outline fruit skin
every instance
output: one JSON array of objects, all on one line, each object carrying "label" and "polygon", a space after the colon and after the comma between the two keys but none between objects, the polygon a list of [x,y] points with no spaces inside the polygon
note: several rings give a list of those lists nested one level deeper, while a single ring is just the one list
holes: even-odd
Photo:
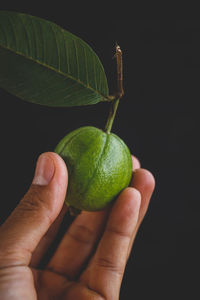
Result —
[{"label": "fruit skin", "polygon": [[130,152],[125,143],[116,135],[112,133],[107,133],[97,128],[89,126],[82,127],[71,132],[63,138],[55,148],[55,152],[59,154],[64,160],[67,166],[69,177],[68,187],[66,199],[66,204],[71,207],[80,210],[94,211],[103,209],[109,203],[114,200],[121,191],[129,185],[132,175],[132,160]]}]

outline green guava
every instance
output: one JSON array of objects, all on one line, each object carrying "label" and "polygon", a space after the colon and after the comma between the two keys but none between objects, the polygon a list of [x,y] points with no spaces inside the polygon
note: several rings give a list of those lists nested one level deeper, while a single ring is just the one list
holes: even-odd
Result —
[{"label": "green guava", "polygon": [[66,203],[72,210],[77,211],[85,210],[88,211],[95,211],[102,210],[118,196],[121,191],[129,185],[132,175],[132,160],[130,152],[125,143],[116,135],[112,133],[107,133],[97,128],[88,126],[86,127],[82,127],[71,132],[64,137],[55,148],[55,152],[59,154],[64,160],[67,166],[69,176],[67,193],[66,198]]}]

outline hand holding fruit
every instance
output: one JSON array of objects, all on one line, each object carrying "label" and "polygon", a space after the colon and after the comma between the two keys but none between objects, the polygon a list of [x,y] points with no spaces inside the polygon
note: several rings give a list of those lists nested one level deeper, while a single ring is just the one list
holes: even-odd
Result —
[{"label": "hand holding fruit", "polygon": [[[117,78],[117,92],[113,95],[109,94],[108,84],[104,68],[95,52],[84,41],[53,23],[37,17],[16,12],[0,11],[0,18],[0,58],[0,87],[25,101],[41,105],[63,107],[90,105],[100,102],[112,102],[105,131],[92,127],[83,127],[68,134],[58,145],[55,150],[58,154],[49,152],[41,155],[38,161],[34,178],[30,189],[13,212],[0,229],[0,299],[24,300],[43,299],[100,299],[117,300],[124,271],[135,236],[147,209],[154,187],[154,178],[148,171],[139,168],[139,162],[133,157],[134,182],[131,182],[132,172],[132,159],[128,148],[122,140],[111,131],[119,101],[124,94],[122,80],[122,53],[120,47],[116,44]],[[40,264],[57,233],[67,207],[64,203],[65,198],[71,212],[79,214],[69,228],[44,268],[40,269]],[[67,189],[68,173],[69,175],[69,184]]]},{"label": "hand holding fruit", "polygon": [[41,155],[38,161],[34,179],[30,189],[0,229],[0,299],[24,299],[28,300],[37,299],[99,299],[107,299],[111,300],[118,299],[120,288],[125,266],[137,231],[146,212],[154,187],[154,179],[150,172],[139,168],[139,162],[133,157],[134,173],[134,181],[128,188],[124,189],[112,206],[103,210],[95,212],[83,212],[77,216],[63,237],[55,252],[44,269],[40,269],[39,265],[56,235],[67,208],[64,204],[67,186],[67,171],[65,163],[59,155],[50,152]]}]

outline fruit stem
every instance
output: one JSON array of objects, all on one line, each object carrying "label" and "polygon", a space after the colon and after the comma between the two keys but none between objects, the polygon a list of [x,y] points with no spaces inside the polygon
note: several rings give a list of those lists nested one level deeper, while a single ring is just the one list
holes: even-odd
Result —
[{"label": "fruit stem", "polygon": [[117,89],[118,89],[116,94],[113,98],[115,99],[113,100],[112,101],[110,111],[109,113],[107,122],[105,128],[106,133],[110,133],[110,132],[112,128],[113,122],[115,118],[116,112],[119,104],[119,100],[121,99],[124,94],[123,85],[123,69],[122,56],[122,52],[119,45],[116,42],[115,51],[115,55],[117,66]]},{"label": "fruit stem", "polygon": [[107,122],[105,128],[105,132],[109,134],[111,131],[114,119],[115,119],[116,112],[118,107],[120,98],[117,98],[112,101],[110,110]]}]

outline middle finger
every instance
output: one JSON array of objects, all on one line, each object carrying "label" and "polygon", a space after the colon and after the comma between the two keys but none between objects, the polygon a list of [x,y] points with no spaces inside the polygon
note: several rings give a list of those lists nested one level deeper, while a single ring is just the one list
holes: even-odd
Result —
[{"label": "middle finger", "polygon": [[47,266],[47,269],[56,272],[65,276],[70,280],[74,280],[80,273],[85,264],[88,260],[91,254],[92,254],[104,228],[106,221],[109,209],[105,209],[105,210],[97,212],[88,212],[84,211],[78,216],[76,218],[67,231],[62,240],[55,253]]}]

